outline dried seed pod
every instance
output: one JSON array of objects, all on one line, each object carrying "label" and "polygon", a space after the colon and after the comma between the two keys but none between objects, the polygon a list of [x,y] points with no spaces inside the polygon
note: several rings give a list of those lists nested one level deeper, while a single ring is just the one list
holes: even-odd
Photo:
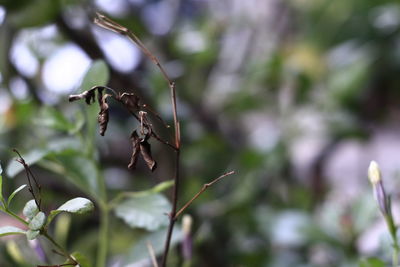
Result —
[{"label": "dried seed pod", "polygon": [[98,115],[98,122],[100,126],[100,135],[104,136],[105,132],[106,131],[109,119],[109,113],[108,111],[109,107],[106,101],[106,100],[109,95],[107,94],[101,97],[101,93],[99,90],[99,99],[100,111]]},{"label": "dried seed pod", "polygon": [[147,135],[145,139],[141,140],[140,145],[140,150],[141,154],[147,165],[150,170],[153,171],[155,170],[157,166],[156,162],[153,158],[151,154],[151,147],[149,143],[147,141],[148,137]]},{"label": "dried seed pod", "polygon": [[69,102],[72,102],[77,100],[82,99],[84,98],[86,103],[89,104],[93,103],[95,100],[95,92],[96,88],[91,88],[93,89],[87,90],[85,91],[80,94],[74,95],[70,95],[69,98]]},{"label": "dried seed pod", "polygon": [[135,169],[140,149],[140,139],[136,131],[137,130],[133,131],[130,138],[133,148],[130,162],[128,166],[129,169]]},{"label": "dried seed pod", "polygon": [[123,93],[119,98],[120,100],[125,106],[128,110],[132,112],[136,112],[139,108],[139,98],[136,94],[130,93]]}]

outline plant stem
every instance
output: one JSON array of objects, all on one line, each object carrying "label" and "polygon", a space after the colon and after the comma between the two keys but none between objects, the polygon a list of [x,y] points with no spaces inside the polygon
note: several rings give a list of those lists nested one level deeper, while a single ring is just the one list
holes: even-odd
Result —
[{"label": "plant stem", "polygon": [[391,212],[389,214],[384,216],[393,242],[392,247],[393,245],[392,262],[393,267],[398,267],[399,261],[398,254],[399,256],[400,248],[398,243],[397,234],[397,227],[394,222]]},{"label": "plant stem", "polygon": [[99,245],[97,253],[97,265],[95,266],[101,267],[105,267],[106,265],[108,247],[109,221],[109,210],[106,204],[102,204],[98,207],[100,207],[100,220]]},{"label": "plant stem", "polygon": [[173,231],[174,226],[176,219],[176,214],[178,198],[179,181],[179,177],[180,171],[179,173],[180,159],[180,151],[179,147],[176,151],[175,164],[175,175],[174,179],[173,198],[173,203],[171,211],[169,215],[170,222],[169,224],[166,241],[165,242],[165,246],[161,265],[162,267],[166,267],[166,265],[169,249]]},{"label": "plant stem", "polygon": [[11,211],[8,209],[6,209],[5,212],[16,219],[22,223],[26,225],[28,225],[28,222],[27,222],[16,214]]},{"label": "plant stem", "polygon": [[45,237],[62,253],[65,257],[69,259],[72,263],[77,264],[76,260],[60,245],[45,231],[41,234]]},{"label": "plant stem", "polygon": [[207,188],[211,186],[215,183],[227,176],[231,175],[235,173],[234,171],[230,171],[220,176],[212,181],[208,183],[204,184],[200,191],[193,196],[192,199],[187,202],[175,215],[175,219],[177,219],[182,212],[188,207],[190,206],[192,202],[198,198]]}]

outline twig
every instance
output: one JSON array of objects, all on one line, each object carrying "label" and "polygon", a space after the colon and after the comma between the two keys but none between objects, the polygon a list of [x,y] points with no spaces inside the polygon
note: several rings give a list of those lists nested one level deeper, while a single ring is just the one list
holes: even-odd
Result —
[{"label": "twig", "polygon": [[154,248],[150,242],[151,241],[147,241],[146,243],[148,251],[149,251],[150,256],[153,266],[154,267],[158,267],[158,265],[155,254]]},{"label": "twig", "polygon": [[[19,158],[15,160],[24,166],[29,186],[29,191],[32,195],[35,202],[37,206],[39,211],[41,211],[41,187],[34,175],[32,171],[30,170],[29,166],[25,161],[19,152],[14,147],[13,151],[18,155]],[[30,178],[33,180],[36,187],[38,191],[38,197],[35,193]]]},{"label": "twig", "polygon": [[203,192],[207,190],[207,188],[211,186],[220,180],[227,176],[231,175],[235,173],[235,171],[231,171],[229,172],[224,174],[215,179],[209,183],[204,184],[200,191],[195,195],[194,195],[192,199],[187,202],[176,214],[175,217],[175,221],[183,211],[190,206],[192,202],[198,198]]}]

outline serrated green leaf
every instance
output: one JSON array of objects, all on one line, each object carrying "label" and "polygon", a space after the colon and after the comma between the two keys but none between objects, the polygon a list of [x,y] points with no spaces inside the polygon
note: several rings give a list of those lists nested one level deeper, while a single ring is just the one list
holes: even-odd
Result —
[{"label": "serrated green leaf", "polygon": [[32,219],[29,224],[29,228],[34,231],[39,230],[43,227],[46,221],[46,215],[42,212],[38,212]]},{"label": "serrated green leaf", "polygon": [[30,220],[35,217],[39,210],[35,202],[35,200],[31,199],[33,200],[28,201],[25,205],[23,209],[23,215],[29,220]]},{"label": "serrated green leaf", "polygon": [[18,192],[25,188],[27,185],[25,184],[23,185],[22,185],[12,192],[12,193],[9,197],[7,201],[7,205],[9,206],[12,200]]},{"label": "serrated green leaf", "polygon": [[12,226],[6,226],[4,227],[0,227],[0,237],[3,236],[18,234],[23,234],[27,233],[23,230],[19,228]]},{"label": "serrated green leaf", "polygon": [[140,228],[144,228],[150,231],[154,231],[163,226],[167,225],[169,221],[167,214],[170,209],[170,203],[163,195],[159,194],[154,194],[138,197],[132,197],[128,199],[123,201],[114,208],[116,216],[122,219],[130,226],[134,228],[138,227]]},{"label": "serrated green leaf", "polygon": [[104,61],[102,60],[95,60],[88,70],[85,75],[81,84],[81,91],[88,90],[94,86],[99,85],[106,85],[109,79],[109,71],[108,67]]},{"label": "serrated green leaf", "polygon": [[27,232],[26,230],[26,235],[28,240],[34,240],[40,233],[40,231],[38,230],[28,230]]},{"label": "serrated green leaf", "polygon": [[58,209],[51,211],[47,221],[47,225],[48,224],[53,220],[55,216],[62,212],[65,212],[77,214],[83,214],[93,210],[94,206],[92,202],[88,199],[80,197],[69,200],[65,203],[58,208]]}]

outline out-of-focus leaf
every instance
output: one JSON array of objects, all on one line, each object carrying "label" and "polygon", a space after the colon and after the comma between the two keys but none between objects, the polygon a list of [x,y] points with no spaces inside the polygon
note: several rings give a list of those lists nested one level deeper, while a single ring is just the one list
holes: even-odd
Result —
[{"label": "out-of-focus leaf", "polygon": [[[24,161],[25,159],[26,164],[30,165],[34,164],[40,160],[48,154],[48,151],[45,149],[35,149],[23,155]],[[11,178],[15,176],[21,171],[24,169],[23,165],[18,162],[14,160],[13,160],[8,164],[7,168],[6,173],[7,171],[7,176]]]},{"label": "out-of-focus leaf", "polygon": [[37,125],[46,127],[51,128],[57,130],[68,132],[72,131],[76,126],[65,117],[62,113],[55,109],[50,107],[46,107],[42,109],[41,110],[39,114],[35,119],[34,122]]},{"label": "out-of-focus leaf", "polygon": [[93,161],[85,157],[78,154],[55,154],[48,157],[52,162],[48,165],[43,167],[48,167],[48,169],[53,171],[59,174],[67,179],[75,185],[81,190],[89,194],[97,199],[102,198],[103,196],[99,187],[99,180],[98,182],[99,175],[97,167]]},{"label": "out-of-focus leaf", "polygon": [[105,85],[108,83],[109,77],[109,70],[106,64],[103,60],[97,60],[93,62],[93,63],[86,73],[84,77],[80,87],[82,91],[87,90],[88,90],[94,86],[99,85]]},{"label": "out-of-focus leaf", "polygon": [[369,259],[364,259],[360,261],[359,266],[360,267],[385,267],[386,265],[383,261],[377,258],[367,258]]},{"label": "out-of-focus leaf", "polygon": [[40,233],[40,231],[38,230],[28,230],[26,233],[27,239],[30,240],[34,240]]},{"label": "out-of-focus leaf", "polygon": [[19,228],[12,226],[6,226],[4,227],[0,227],[0,237],[10,235],[19,234],[23,234],[27,233],[23,230]]},{"label": "out-of-focus leaf", "polygon": [[146,229],[150,231],[154,231],[163,226],[167,225],[169,221],[167,215],[170,209],[170,204],[164,196],[160,194],[153,194],[140,197],[131,197],[123,201],[115,207],[115,212],[116,216],[122,219],[130,226],[134,228],[137,227]]},{"label": "out-of-focus leaf", "polygon": [[[29,27],[40,26],[48,23],[54,20],[56,16],[59,12],[59,1],[47,0],[31,0],[28,4],[13,12],[9,19],[13,26],[19,27],[21,28],[25,27]],[[9,1],[12,2],[19,2],[17,1]]]},{"label": "out-of-focus leaf", "polygon": [[57,209],[50,212],[47,223],[48,224],[53,220],[56,215],[62,212],[65,212],[77,214],[81,214],[86,213],[92,210],[93,210],[94,206],[92,202],[88,199],[80,197],[76,198],[75,198],[68,201],[62,205]]},{"label": "out-of-focus leaf", "polygon": [[82,253],[78,252],[75,252],[70,255],[78,262],[80,267],[92,267],[92,266],[86,256],[85,257]]},{"label": "out-of-focus leaf", "polygon": [[[69,138],[62,138],[58,139],[50,140],[49,141],[44,148],[36,149],[24,154],[23,157],[26,163],[30,166],[38,162],[50,154],[54,154],[63,153],[66,151],[77,151],[82,149],[82,146],[80,142],[77,138],[67,137]],[[9,177],[13,177],[17,175],[21,171],[24,169],[23,165],[18,162],[14,160],[8,164],[7,169],[7,174]]]},{"label": "out-of-focus leaf", "polygon": [[[154,232],[150,233],[142,238],[133,246],[129,250],[127,254],[126,252],[123,266],[127,266],[149,258],[149,255],[147,247],[147,242],[150,242],[154,249],[155,255],[160,255],[163,251],[166,235],[167,228],[162,228]],[[171,241],[171,246],[175,245],[183,239],[183,233],[180,227],[177,224],[174,229]]]},{"label": "out-of-focus leaf", "polygon": [[39,210],[35,202],[35,200],[31,199],[33,200],[29,200],[25,205],[23,209],[23,214],[26,218],[30,220],[35,217]]},{"label": "out-of-focus leaf", "polygon": [[18,192],[25,188],[27,185],[25,184],[23,185],[22,185],[12,192],[12,193],[9,197],[7,201],[7,206],[9,206],[10,205],[12,200]]},{"label": "out-of-focus leaf", "polygon": [[31,230],[36,231],[41,229],[44,225],[46,221],[46,215],[42,212],[38,212],[32,219],[29,224],[30,231]]}]

